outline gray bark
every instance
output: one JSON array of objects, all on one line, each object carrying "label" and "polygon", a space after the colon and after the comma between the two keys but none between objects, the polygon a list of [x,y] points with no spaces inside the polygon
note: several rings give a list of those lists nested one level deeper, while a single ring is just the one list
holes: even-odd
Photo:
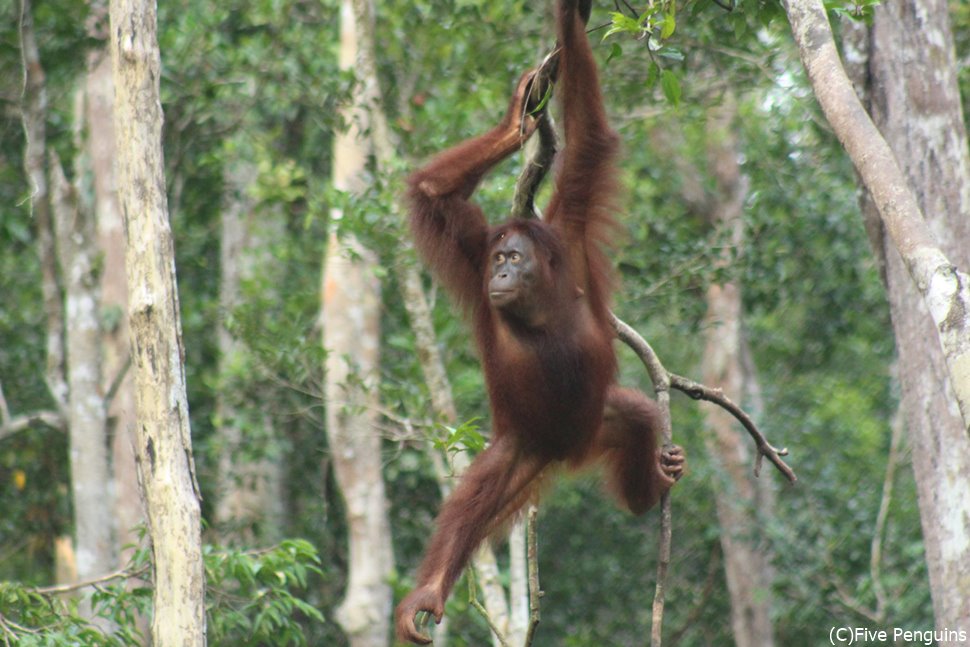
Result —
[{"label": "gray bark", "polygon": [[[852,27],[846,41],[846,55],[858,90],[864,95],[869,113],[898,160],[929,227],[947,257],[962,268],[970,265],[970,157],[959,92],[952,34],[946,0],[902,0],[877,7],[871,28]],[[899,357],[902,409],[913,450],[913,467],[916,477],[925,547],[937,629],[970,627],[970,496],[970,439],[966,434],[933,323],[889,232],[881,220],[870,192],[862,196],[863,216],[887,286]]]},{"label": "gray bark", "polygon": [[345,597],[337,612],[337,618],[353,647],[375,647],[388,643],[392,595],[388,581],[393,562],[390,529],[382,471],[381,433],[378,426],[380,286],[375,274],[376,256],[352,240],[338,241],[336,236],[331,236],[324,269],[323,314],[324,345],[328,352],[326,371],[327,433],[334,469],[346,506],[349,537],[349,571]]},{"label": "gray bark", "polygon": [[[939,222],[934,214],[927,220],[892,150],[862,106],[848,79],[835,47],[830,26],[821,0],[788,0],[785,7],[800,54],[816,97],[839,140],[848,153],[879,215],[881,223],[922,298],[920,305],[935,325],[934,335],[940,348],[946,374],[942,382],[961,415],[965,435],[970,435],[970,276],[946,253],[940,243],[939,228],[928,223]],[[933,87],[947,81],[936,71],[954,65],[951,39],[947,39],[948,27],[943,31],[922,27],[929,24],[933,14],[941,14],[947,21],[945,5],[931,11],[931,5],[912,2],[906,5],[914,31],[924,34],[932,33],[935,43],[927,40],[922,52],[936,55],[921,72],[926,75],[922,81],[910,76],[907,92],[916,110],[924,111],[926,117],[940,117],[943,95],[933,92]],[[939,204],[928,202],[924,208],[937,209]],[[941,124],[929,122],[930,129],[942,128]]]},{"label": "gray bark", "polygon": [[98,319],[99,297],[93,213],[78,208],[74,187],[67,182],[57,156],[52,154],[52,193],[65,288],[65,299],[68,396],[67,411],[70,446],[71,480],[75,527],[77,575],[82,581],[116,569],[117,551],[114,542],[113,506],[109,491],[110,479],[103,394],[101,390],[101,367],[100,328]]}]

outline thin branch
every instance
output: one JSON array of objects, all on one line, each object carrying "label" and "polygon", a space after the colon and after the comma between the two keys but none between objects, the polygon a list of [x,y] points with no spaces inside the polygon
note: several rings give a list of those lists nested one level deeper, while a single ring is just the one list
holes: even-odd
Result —
[{"label": "thin branch", "polygon": [[487,610],[478,599],[476,591],[477,588],[475,578],[475,569],[471,568],[465,570],[468,578],[469,590],[469,604],[480,613],[486,621],[494,636],[503,647],[510,647],[505,637],[501,631],[495,624],[491,616]]},{"label": "thin branch", "polygon": [[734,0],[730,2],[725,2],[722,0],[712,0],[717,6],[723,9],[728,12],[733,12],[735,7]]},{"label": "thin branch", "polygon": [[654,598],[652,606],[651,647],[659,647],[662,643],[662,630],[666,591],[666,584],[670,561],[672,537],[672,512],[669,491],[663,494],[660,501],[661,515],[660,541],[658,549],[658,562]]},{"label": "thin branch", "polygon": [[[639,12],[626,0],[622,0],[623,4],[630,13],[632,17],[639,17]],[[617,12],[621,12],[618,0],[613,3],[617,10]]]},{"label": "thin branch", "polygon": [[788,455],[788,448],[776,448],[769,443],[748,415],[719,389],[711,388],[678,375],[671,374],[671,386],[683,392],[694,399],[707,401],[718,405],[733,415],[744,427],[755,442],[758,452],[753,473],[756,477],[760,476],[760,470],[763,457],[767,457],[786,478],[792,483],[796,482],[797,478],[793,471],[780,457]]},{"label": "thin branch", "polygon": [[896,470],[900,461],[900,450],[904,425],[900,412],[898,410],[892,422],[892,430],[890,446],[879,509],[871,542],[870,555],[870,574],[873,590],[876,600],[876,606],[875,615],[882,621],[885,617],[885,613],[888,597],[881,577],[882,553],[882,543],[891,502]]},{"label": "thin branch", "polygon": [[35,593],[47,596],[68,593],[88,587],[94,587],[118,579],[126,579],[138,577],[150,569],[150,565],[147,564],[136,569],[122,569],[94,578],[74,583],[44,587],[39,587],[32,589]]},{"label": "thin branch", "polygon": [[108,389],[104,398],[104,407],[108,411],[132,364],[132,359],[129,352],[124,362],[117,372]]},{"label": "thin branch", "polygon": [[654,384],[665,384],[686,394],[693,399],[711,402],[720,406],[734,416],[744,427],[755,441],[758,452],[754,469],[755,476],[759,476],[762,458],[767,457],[788,480],[793,483],[798,479],[789,466],[782,461],[780,457],[788,455],[787,448],[776,448],[769,444],[748,415],[719,389],[711,388],[678,375],[670,373],[662,366],[658,357],[648,343],[634,330],[614,316],[614,324],[619,338],[633,349],[646,366]]},{"label": "thin branch", "polygon": [[43,424],[60,431],[66,431],[66,426],[63,417],[57,412],[45,410],[12,417],[6,420],[0,427],[0,439],[23,431],[37,424]]},{"label": "thin branch", "polygon": [[4,633],[4,641],[5,645],[17,644],[9,641],[9,637],[17,638],[18,633],[23,634],[34,635],[41,634],[40,630],[27,627],[19,624],[11,620],[2,614],[0,614],[0,628],[2,628]]},{"label": "thin branch", "polygon": [[530,620],[528,629],[524,643],[524,647],[531,647],[540,621],[540,600],[543,594],[540,588],[538,572],[538,551],[537,526],[538,506],[530,503],[527,514],[527,549],[529,592]]},{"label": "thin branch", "polygon": [[[672,445],[672,429],[669,393],[671,383],[670,374],[665,370],[658,357],[646,340],[628,325],[611,313],[613,324],[619,338],[632,348],[644,364],[653,383],[662,417],[661,434],[663,445]],[[659,647],[662,643],[662,630],[666,591],[666,582],[670,561],[672,537],[672,512],[669,491],[661,495],[660,504],[661,521],[656,582],[652,608],[651,647]]]},{"label": "thin branch", "polygon": [[6,424],[10,417],[10,412],[3,390],[2,385],[2,381],[0,381],[0,424]]}]

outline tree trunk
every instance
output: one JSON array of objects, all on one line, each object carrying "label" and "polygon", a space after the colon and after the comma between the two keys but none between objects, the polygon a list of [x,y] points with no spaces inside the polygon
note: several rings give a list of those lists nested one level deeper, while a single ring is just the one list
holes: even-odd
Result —
[{"label": "tree trunk", "polygon": [[[350,553],[347,590],[336,615],[353,647],[377,647],[388,642],[392,594],[388,581],[393,564],[390,530],[382,471],[381,435],[378,424],[380,286],[375,274],[376,257],[350,237],[341,242],[331,234],[326,257],[323,284],[323,315],[324,345],[327,351],[326,381],[327,427],[328,440],[337,480],[345,501]],[[338,153],[335,168],[339,169],[341,157]]]},{"label": "tree trunk", "polygon": [[168,214],[161,143],[162,114],[159,91],[160,67],[155,4],[149,0],[112,0],[110,6],[111,41],[116,103],[116,129],[120,194],[126,234],[126,261],[137,423],[136,454],[145,496],[154,567],[152,643],[155,647],[180,647],[205,644],[204,571],[201,548],[200,496],[195,478],[189,423],[173,243]]},{"label": "tree trunk", "polygon": [[[339,238],[333,233],[328,242],[322,289],[324,346],[327,351],[326,373],[327,433],[336,476],[345,500],[349,537],[350,562],[346,593],[336,616],[353,647],[376,647],[388,643],[392,592],[387,579],[394,565],[381,460],[382,438],[378,426],[380,284],[376,277],[377,258],[351,235]],[[374,9],[369,1],[341,1],[340,68],[357,70],[359,79],[346,120],[349,127],[335,139],[333,183],[336,189],[351,193],[364,191],[367,179],[367,159],[374,147],[369,138],[369,111],[376,98],[376,70],[357,65],[364,54],[359,42],[370,37]],[[344,214],[334,209],[330,217],[336,224]]]},{"label": "tree trunk", "polygon": [[[404,301],[415,333],[418,358],[431,395],[431,407],[437,419],[448,424],[457,424],[458,415],[452,398],[450,386],[437,345],[430,312],[422,286],[420,275],[411,258],[405,258],[401,264],[404,275],[400,282]],[[394,156],[390,132],[383,113],[380,109],[380,92],[377,80],[373,34],[374,13],[372,0],[353,0],[351,4],[356,17],[356,24],[365,26],[357,32],[357,57],[353,64],[362,85],[359,106],[363,111],[354,123],[368,126],[372,146],[379,166],[390,166]],[[518,626],[513,618],[510,626],[509,604],[498,574],[495,555],[490,543],[485,543],[472,557],[486,610],[492,623],[507,636],[516,632]],[[443,498],[450,494],[452,478],[460,477],[470,462],[466,453],[455,454],[452,466],[446,466],[440,453],[432,449],[431,456],[435,466]],[[447,639],[448,616],[434,628],[435,644],[444,647]],[[523,551],[525,543],[524,532],[517,532],[510,537],[510,543],[519,542]],[[515,579],[525,579],[524,567],[518,559],[511,568],[521,567],[522,571]],[[498,647],[502,644],[499,637],[493,635],[493,644]],[[527,590],[519,601],[527,604]]]},{"label": "tree trunk", "polygon": [[46,383],[59,412],[63,414],[66,407],[68,389],[64,372],[63,305],[57,273],[57,255],[54,231],[50,211],[50,202],[47,179],[46,140],[47,98],[45,77],[35,38],[30,0],[21,0],[21,14],[20,37],[25,79],[25,89],[22,116],[25,133],[24,168],[31,185],[30,207],[37,230],[38,253],[42,275],[42,290],[47,327],[46,336]]},{"label": "tree trunk", "polygon": [[[264,413],[264,402],[250,400],[244,383],[236,389],[237,378],[248,373],[254,361],[247,348],[224,324],[219,327],[220,371],[222,385],[217,402],[217,416],[222,443],[219,462],[218,499],[215,510],[217,528],[223,540],[235,543],[251,544],[259,540],[278,541],[283,520],[282,465],[274,449],[274,433],[270,416]],[[260,273],[271,277],[274,261],[269,251],[275,239],[280,221],[278,214],[259,212],[250,193],[259,173],[253,161],[240,158],[231,161],[225,175],[226,195],[222,214],[220,276],[220,310],[223,317],[229,318],[242,301],[242,283]],[[239,150],[245,150],[245,142],[238,142]],[[249,458],[254,448],[257,455]]]},{"label": "tree trunk", "polygon": [[[858,87],[867,100],[869,112],[899,162],[932,231],[948,257],[962,268],[970,266],[970,160],[959,91],[952,33],[946,0],[902,0],[876,8],[871,28],[855,28],[847,42],[847,59],[852,62]],[[875,252],[880,261],[888,291],[899,358],[902,408],[911,439],[926,554],[937,629],[970,627],[970,474],[970,442],[955,403],[943,355],[924,304],[889,233],[881,223],[871,193],[865,193],[861,202]]]},{"label": "tree trunk", "polygon": [[[129,331],[127,319],[127,286],[124,262],[124,237],[122,217],[118,200],[115,165],[116,153],[114,122],[114,89],[109,48],[95,48],[88,52],[86,77],[80,95],[84,136],[77,149],[85,158],[90,177],[85,179],[85,197],[91,201],[83,206],[93,210],[96,219],[97,239],[101,265],[100,284],[102,375],[102,391],[107,399],[107,419],[114,490],[117,546],[137,544],[136,527],[144,521],[144,511],[138,487],[134,453],[134,406],[133,383],[130,372]],[[90,34],[94,37],[106,38],[106,34]],[[107,23],[107,10],[105,6],[103,20]]]},{"label": "tree trunk", "polygon": [[[830,124],[852,160],[892,243],[922,298],[920,306],[926,310],[935,325],[934,335],[941,350],[949,400],[957,406],[961,414],[964,433],[970,436],[970,277],[947,256],[939,242],[940,232],[927,224],[942,222],[944,216],[931,214],[931,221],[925,220],[918,202],[891,149],[862,106],[847,77],[836,51],[830,26],[821,0],[787,0],[785,6],[799,52],[816,96]],[[917,109],[936,116],[953,107],[936,104],[944,96],[931,90],[947,80],[936,71],[954,65],[952,38],[937,29],[927,29],[936,39],[947,38],[948,44],[927,40],[931,45],[921,51],[925,55],[932,51],[938,58],[921,69],[926,78],[919,82],[912,76],[907,91]],[[934,11],[912,2],[907,4],[913,25],[921,32]],[[935,10],[948,23],[944,4],[938,3]],[[970,545],[970,539],[964,529],[962,544]],[[937,209],[940,205],[929,201],[924,208]],[[929,122],[929,128],[944,130],[944,126]],[[928,152],[917,147],[915,153],[922,156]],[[958,142],[962,128],[954,133]]]},{"label": "tree trunk", "polygon": [[116,569],[117,551],[113,539],[114,522],[107,448],[106,421],[101,384],[101,362],[98,279],[96,266],[95,225],[93,214],[78,207],[75,190],[67,181],[56,153],[51,155],[53,205],[65,286],[65,296],[68,397],[67,413],[70,443],[71,480],[75,525],[77,576],[84,581]]},{"label": "tree trunk", "polygon": [[[771,563],[760,535],[758,512],[767,512],[758,507],[767,481],[757,481],[750,472],[751,458],[747,443],[738,430],[734,418],[720,407],[705,407],[707,449],[719,463],[721,484],[714,490],[727,583],[730,596],[732,630],[737,647],[770,647],[775,643],[771,618]],[[742,307],[740,282],[735,280],[711,285],[707,290],[706,341],[702,371],[705,385],[720,389],[734,402],[741,402],[744,394],[745,372],[743,366],[741,325]],[[729,248],[740,249],[743,244],[744,230],[741,215],[747,191],[747,179],[740,173],[737,148],[732,133],[736,109],[735,101],[727,96],[722,104],[708,119],[708,158],[716,181],[717,193],[709,198],[709,211],[712,224],[723,232]],[[730,253],[722,263],[730,263]]]}]

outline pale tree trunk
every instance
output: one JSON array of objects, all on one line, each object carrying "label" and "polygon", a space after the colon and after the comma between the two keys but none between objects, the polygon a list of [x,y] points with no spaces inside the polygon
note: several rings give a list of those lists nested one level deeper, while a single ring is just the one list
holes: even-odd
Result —
[{"label": "pale tree trunk", "polygon": [[68,398],[67,414],[70,444],[71,481],[75,525],[77,576],[84,581],[116,569],[118,553],[113,540],[113,508],[109,487],[110,481],[104,401],[101,391],[101,333],[98,319],[99,303],[98,276],[96,266],[95,224],[92,212],[78,207],[75,189],[67,182],[57,154],[51,154],[52,194],[62,273],[65,279],[65,297]]},{"label": "pale tree trunk", "polygon": [[[908,184],[891,149],[862,106],[847,77],[835,48],[830,26],[821,0],[787,0],[785,6],[799,52],[816,96],[828,121],[852,160],[873,203],[888,237],[922,298],[920,305],[932,320],[945,371],[939,384],[961,413],[964,435],[970,435],[970,280],[964,263],[961,270],[955,257],[948,256],[939,242],[953,239],[942,238],[939,223],[945,222],[943,214],[930,214],[930,221],[925,220],[916,196]],[[934,14],[946,23],[946,3],[908,3],[911,25],[925,37],[923,80],[911,76],[908,91],[916,109],[937,117],[952,109],[953,105],[937,105],[928,97],[943,98],[932,92],[951,73],[938,71],[954,66],[952,42],[949,28],[927,27]],[[961,520],[961,544],[966,551],[970,545],[970,534]],[[917,147],[912,153],[926,163],[928,151]],[[947,124],[927,123],[928,128],[944,132]],[[924,209],[934,211],[942,205],[924,200]],[[909,114],[905,112],[894,117],[905,120]],[[965,173],[966,166],[950,170]],[[959,138],[962,128],[949,136]],[[929,52],[937,56],[931,63]],[[901,157],[906,149],[895,151]],[[927,179],[931,171],[924,169]]]},{"label": "pale tree trunk", "polygon": [[[409,258],[402,263],[402,292],[415,334],[419,361],[431,394],[432,408],[438,420],[446,424],[457,424],[458,417],[443,362],[438,351],[430,312],[421,283],[420,273]],[[355,118],[358,127],[369,126],[371,141],[379,166],[389,165],[394,156],[389,129],[380,106],[380,92],[377,80],[373,34],[374,11],[372,0],[354,0],[343,5],[346,12],[350,4],[357,24],[364,26],[356,33],[357,51],[354,68],[361,83],[361,100],[357,104],[362,111]],[[495,555],[490,543],[485,543],[472,557],[485,608],[491,621],[506,637],[524,635],[528,619],[527,611],[514,616],[510,615],[509,606],[499,573]],[[453,480],[460,477],[470,462],[465,453],[455,455],[452,465],[447,466],[439,453],[433,449],[432,454],[443,498],[450,493]],[[435,644],[444,647],[447,640],[447,616],[434,629]],[[524,559],[514,559],[512,565],[514,582],[520,583],[526,580]],[[525,552],[525,533],[517,525],[510,537],[510,546],[518,543],[521,553]],[[517,586],[515,591],[521,598],[516,597],[520,608],[527,607],[527,587]],[[493,634],[493,644],[498,647],[502,641]]]},{"label": "pale tree trunk", "polygon": [[[513,526],[509,535],[509,582],[508,593],[509,623],[507,632],[508,638],[508,644],[516,647],[525,645],[530,623],[528,567],[527,548],[527,521],[524,514]],[[501,583],[497,583],[497,588],[501,592]],[[502,602],[504,607],[504,598]]]},{"label": "pale tree trunk", "polygon": [[[49,197],[45,179],[46,95],[43,72],[34,37],[30,4],[25,1],[22,6],[21,37],[27,88],[24,116],[26,136],[25,167],[33,185],[32,206],[37,221],[45,300],[48,317],[48,384],[68,422],[71,469],[71,488],[74,512],[76,547],[69,559],[75,567],[60,571],[81,579],[89,579],[114,569],[117,562],[113,531],[113,512],[110,506],[110,473],[106,442],[106,423],[100,382],[101,368],[100,331],[98,317],[99,297],[93,213],[79,207],[76,190],[66,180],[60,161],[53,152],[50,157],[52,188]],[[61,305],[56,266],[59,259],[65,283],[64,301]],[[89,615],[91,611],[85,600],[85,610]],[[59,550],[57,554],[71,554],[66,550]],[[48,202],[53,206],[53,219]]]},{"label": "pale tree trunk", "polygon": [[[24,168],[31,185],[30,208],[36,225],[37,247],[42,279],[42,291],[46,321],[46,360],[45,381],[54,402],[58,415],[65,428],[68,391],[65,370],[63,330],[64,322],[63,304],[57,270],[57,255],[47,179],[46,122],[48,104],[44,71],[40,59],[33,27],[31,0],[21,0],[20,40],[24,77],[24,101],[22,107],[22,118],[25,134]],[[56,539],[55,551],[56,561],[55,570],[59,584],[76,581],[77,571],[71,538],[60,537]],[[4,426],[13,425],[9,415],[5,412]],[[29,418],[21,418],[21,425]]]},{"label": "pale tree trunk", "polygon": [[[953,41],[946,0],[902,0],[877,7],[871,27],[854,27],[846,40],[848,61],[874,121],[902,166],[930,229],[948,257],[962,268],[970,265],[970,156],[959,92]],[[945,361],[926,308],[890,235],[881,223],[871,192],[862,198],[864,217],[887,286],[898,352],[903,414],[910,434],[925,547],[937,629],[970,627],[970,473],[970,443],[950,388]]]},{"label": "pale tree trunk", "polygon": [[30,207],[37,231],[38,253],[42,275],[42,291],[47,323],[46,338],[46,383],[59,411],[63,414],[67,401],[67,385],[64,366],[63,306],[57,273],[57,255],[54,231],[50,211],[50,200],[47,180],[46,139],[47,98],[45,77],[35,38],[30,0],[21,0],[21,17],[20,32],[25,91],[22,117],[25,133],[24,167],[31,185]]},{"label": "pale tree trunk", "polygon": [[[102,390],[106,398],[108,431],[110,443],[111,471],[117,548],[137,544],[136,526],[144,521],[144,513],[137,482],[132,434],[134,429],[134,400],[129,365],[129,340],[127,320],[124,314],[127,310],[127,287],[124,263],[124,238],[115,171],[114,94],[110,51],[106,46],[88,50],[84,80],[78,95],[77,124],[79,139],[77,146],[80,163],[76,164],[76,183],[80,187],[81,207],[95,215],[96,237],[100,258],[100,300],[102,371]],[[106,2],[94,2],[88,22],[88,35],[93,39],[107,41],[108,11]],[[129,558],[133,549],[127,547],[121,555],[122,562]]]},{"label": "pale tree trunk", "polygon": [[[83,136],[76,146],[85,168],[76,168],[76,183],[83,185],[84,207],[95,213],[97,246],[100,257],[100,307],[102,375],[102,390],[105,400],[111,485],[110,499],[113,503],[114,548],[118,553],[118,563],[124,566],[133,556],[139,543],[138,528],[146,519],[138,481],[134,450],[135,412],[133,381],[130,366],[130,339],[127,312],[127,278],[125,266],[125,243],[121,210],[118,199],[115,163],[116,151],[114,120],[114,90],[110,49],[106,46],[88,50],[85,79],[79,94],[79,125]],[[106,1],[92,4],[88,33],[90,37],[107,43],[108,11]],[[140,616],[135,621],[142,632],[148,633],[148,616]],[[140,579],[128,582],[129,589],[144,585]]]},{"label": "pale tree trunk", "polygon": [[[103,391],[108,399],[107,410],[110,437],[118,545],[123,547],[137,544],[136,528],[146,520],[137,479],[134,446],[135,412],[133,381],[130,368],[130,337],[126,314],[128,305],[123,222],[118,197],[115,163],[114,98],[110,51],[106,48],[88,52],[88,69],[84,92],[85,101],[86,149],[92,173],[92,186],[97,225],[98,246],[101,254],[101,307],[102,315]],[[130,557],[132,548],[124,549],[123,559]]]},{"label": "pale tree trunk", "polygon": [[136,455],[145,497],[154,568],[152,643],[155,647],[181,647],[205,644],[204,575],[201,546],[200,496],[195,478],[189,423],[173,243],[168,214],[161,143],[162,114],[159,91],[160,69],[155,4],[149,0],[111,0],[110,15],[120,199],[125,222],[128,289],[128,312],[131,335],[136,409]]},{"label": "pale tree trunk", "polygon": [[382,443],[378,414],[380,286],[375,274],[376,257],[350,237],[340,241],[331,234],[325,262],[323,286],[323,327],[327,361],[326,371],[327,435],[336,477],[345,501],[349,540],[349,571],[345,597],[337,612],[337,618],[353,647],[375,647],[387,644],[392,595],[388,580],[393,564],[390,530],[382,471]]},{"label": "pale tree trunk", "polygon": [[[235,388],[235,376],[246,371],[254,362],[245,344],[233,335],[225,324],[219,328],[220,371],[222,386],[218,395],[217,409],[221,442],[218,495],[215,511],[217,528],[223,540],[245,544],[261,540],[273,542],[279,539],[283,520],[282,464],[273,444],[274,434],[270,416],[261,411],[263,403],[253,401]],[[251,191],[259,173],[254,163],[240,158],[231,162],[225,174],[226,192],[221,224],[220,309],[223,317],[230,317],[242,301],[242,283],[258,274],[274,273],[272,256],[268,252],[276,238],[281,221],[278,215],[257,210]],[[247,449],[257,449],[258,456],[247,458]]]},{"label": "pale tree trunk", "polygon": [[[769,512],[759,508],[768,482],[755,479],[750,470],[751,460],[749,446],[731,415],[720,407],[706,407],[705,412],[707,449],[719,464],[721,482],[715,489],[715,500],[721,535],[720,540],[724,556],[725,574],[731,601],[731,623],[735,644],[739,647],[769,647],[775,643],[771,618],[771,562],[760,533],[759,513]],[[721,389],[726,396],[736,402],[741,402],[744,395],[743,339],[741,333],[742,307],[740,282],[734,280],[710,286],[707,291],[707,311],[705,319],[706,342],[702,369],[704,384]],[[709,115],[707,131],[709,165],[715,177],[717,190],[708,202],[711,223],[725,235],[723,239],[730,249],[741,249],[744,239],[742,211],[747,191],[747,179],[740,173],[737,148],[732,132],[736,109],[733,98],[725,97],[723,104]],[[729,253],[723,262],[730,262]]]},{"label": "pale tree trunk", "polygon": [[[323,345],[327,352],[326,371],[327,433],[336,476],[345,501],[349,538],[349,571],[345,597],[336,614],[353,647],[377,647],[388,643],[392,592],[387,579],[394,565],[382,469],[382,439],[379,427],[379,359],[380,285],[376,276],[377,258],[350,234],[340,238],[331,233],[324,266],[322,292]],[[360,73],[352,104],[344,116],[349,128],[335,139],[333,182],[336,189],[352,193],[365,190],[367,179],[366,161],[373,148],[368,136],[369,105],[376,99],[376,78]],[[360,71],[360,38],[369,37],[371,5],[343,0],[341,7],[340,67]],[[344,214],[334,209],[330,219],[338,222]]]}]

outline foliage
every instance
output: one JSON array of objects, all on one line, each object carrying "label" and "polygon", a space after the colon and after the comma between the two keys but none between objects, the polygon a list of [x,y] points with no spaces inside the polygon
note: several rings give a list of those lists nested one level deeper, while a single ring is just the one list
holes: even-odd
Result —
[{"label": "foliage", "polygon": [[[117,633],[107,632],[84,617],[79,610],[78,599],[64,599],[45,595],[11,582],[1,582],[0,587],[0,633],[6,644],[29,646],[51,646],[67,644],[114,647],[142,645],[142,638],[129,620]],[[116,615],[126,615],[133,609],[144,604],[150,597],[138,592],[128,593],[123,586],[107,587],[98,593],[93,603],[99,617],[106,618]]]},{"label": "foliage", "polygon": [[[207,583],[207,625],[209,645],[309,645],[302,623],[305,619],[322,624],[325,620],[319,610],[297,594],[309,587],[311,577],[322,575],[319,556],[311,544],[302,540],[287,540],[272,548],[258,551],[244,551],[206,546],[204,553]],[[139,632],[137,618],[150,615],[152,591],[138,576],[148,570],[148,552],[143,550],[137,552],[120,576],[96,585],[90,601],[98,621],[92,623],[80,609],[80,598],[48,590],[28,587],[12,582],[0,582],[0,635],[7,644],[34,646],[72,645],[98,647],[132,647],[144,644],[145,638]]]},{"label": "foliage", "polygon": [[209,639],[217,645],[309,645],[299,620],[303,618],[315,622],[324,623],[322,613],[312,605],[294,594],[293,590],[307,589],[311,574],[322,575],[319,556],[311,544],[302,540],[289,540],[265,552],[246,552],[210,549],[205,554],[208,600],[207,607]]}]

